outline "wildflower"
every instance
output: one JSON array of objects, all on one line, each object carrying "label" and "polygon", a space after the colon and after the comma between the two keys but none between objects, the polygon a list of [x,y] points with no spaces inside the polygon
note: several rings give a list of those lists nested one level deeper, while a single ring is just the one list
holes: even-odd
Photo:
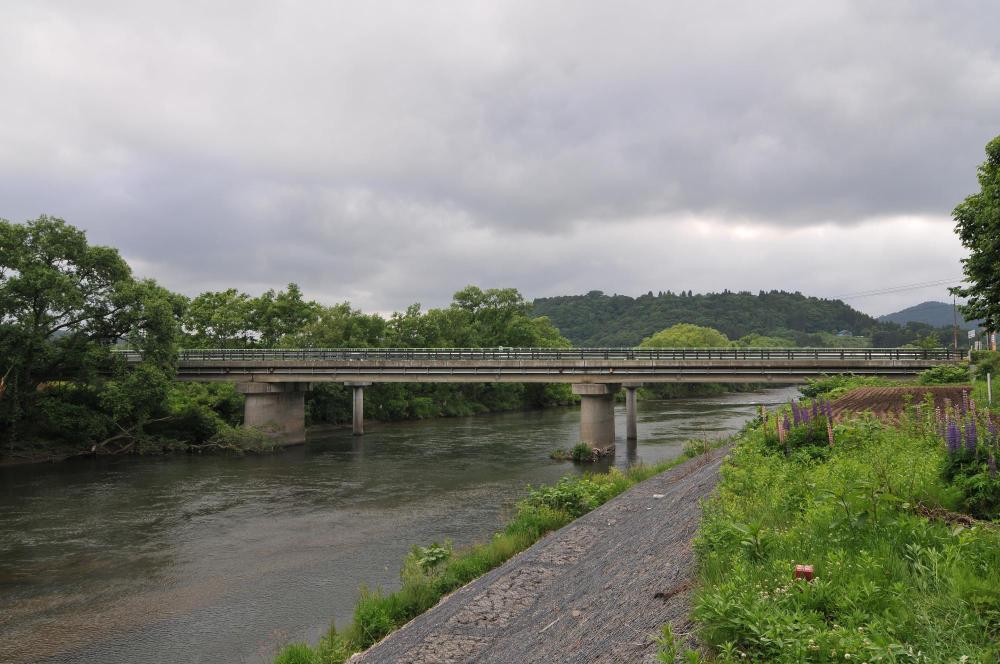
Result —
[{"label": "wildflower", "polygon": [[949,420],[946,427],[945,437],[948,453],[953,455],[958,453],[961,448],[961,436],[957,425],[954,420]]},{"label": "wildflower", "polygon": [[801,418],[798,406],[794,401],[790,403],[791,406],[793,422],[796,427],[800,424]]},{"label": "wildflower", "polygon": [[783,420],[783,427],[786,433],[791,430],[791,423],[787,414],[785,414]]},{"label": "wildflower", "polygon": [[818,404],[817,400],[813,400],[811,414],[813,419],[816,419],[819,415],[818,408]]},{"label": "wildflower", "polygon": [[968,414],[969,408],[969,396],[968,391],[964,390],[962,392],[962,407],[961,411],[963,418]]},{"label": "wildflower", "polygon": [[965,430],[965,441],[966,451],[970,453],[975,453],[977,449],[977,429],[975,419],[970,419],[966,425]]}]

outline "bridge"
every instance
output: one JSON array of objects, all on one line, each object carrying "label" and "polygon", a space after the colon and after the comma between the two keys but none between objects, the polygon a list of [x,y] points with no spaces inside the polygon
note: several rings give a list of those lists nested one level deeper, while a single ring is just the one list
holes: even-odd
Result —
[{"label": "bridge", "polygon": [[[827,374],[851,374],[906,378],[932,367],[961,359],[959,352],[947,349],[753,348],[674,349],[670,348],[392,348],[356,349],[202,349],[181,351],[178,361],[178,380],[235,382],[239,390],[246,395],[245,422],[247,426],[267,426],[289,443],[304,441],[304,398],[312,382],[340,382],[354,389],[353,433],[363,434],[364,388],[378,382],[523,383],[570,383],[581,400],[581,440],[599,449],[614,446],[614,396],[623,386],[626,391],[627,439],[636,439],[636,389],[646,383],[798,383]],[[137,351],[117,351],[126,362],[139,362],[142,356]]]}]

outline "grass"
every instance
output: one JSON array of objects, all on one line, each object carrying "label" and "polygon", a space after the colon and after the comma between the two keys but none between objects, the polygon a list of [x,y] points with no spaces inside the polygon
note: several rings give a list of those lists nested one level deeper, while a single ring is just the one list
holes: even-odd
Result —
[{"label": "grass", "polygon": [[414,548],[402,564],[400,589],[390,593],[362,588],[351,623],[341,631],[332,627],[316,646],[299,643],[287,645],[277,656],[274,664],[341,664],[353,654],[364,650],[436,604],[442,597],[496,567],[530,546],[546,534],[567,524],[636,484],[725,442],[696,441],[685,446],[683,454],[676,459],[651,466],[635,466],[623,472],[616,469],[603,473],[562,478],[557,484],[528,490],[527,496],[516,504],[513,518],[487,542],[456,552],[447,543]]},{"label": "grass", "polygon": [[[929,508],[957,511],[964,505],[961,490],[947,479],[948,454],[930,412],[917,405],[895,426],[864,416],[834,428],[834,447],[803,436],[786,452],[762,426],[745,433],[724,466],[717,495],[707,503],[695,546],[699,562],[700,587],[695,596],[693,614],[710,657],[719,662],[1000,662],[1000,528],[984,522],[962,525],[926,517]],[[814,581],[792,580],[796,563],[814,566]]]}]

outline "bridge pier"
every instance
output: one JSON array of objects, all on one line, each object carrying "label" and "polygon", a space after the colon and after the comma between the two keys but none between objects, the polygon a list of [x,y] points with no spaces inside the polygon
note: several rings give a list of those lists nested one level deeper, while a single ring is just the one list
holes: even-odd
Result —
[{"label": "bridge pier", "polygon": [[580,441],[595,449],[602,450],[613,449],[615,444],[614,401],[614,396],[620,386],[620,384],[586,383],[572,385],[572,392],[581,397],[581,418]]},{"label": "bridge pier", "polygon": [[310,383],[284,383],[242,382],[236,384],[237,390],[245,395],[245,404],[244,425],[248,427],[259,427],[266,430],[286,445],[300,444],[305,442],[305,394],[309,389]]},{"label": "bridge pier", "polygon": [[642,386],[642,383],[624,383],[623,386],[626,391],[626,441],[637,441],[637,389]]},{"label": "bridge pier", "polygon": [[344,385],[353,388],[353,435],[363,435],[364,431],[364,388],[373,384],[369,382],[349,382]]}]

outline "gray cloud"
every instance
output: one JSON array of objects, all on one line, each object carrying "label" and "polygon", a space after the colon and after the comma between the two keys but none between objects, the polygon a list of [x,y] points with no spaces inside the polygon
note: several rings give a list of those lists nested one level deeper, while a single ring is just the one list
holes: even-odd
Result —
[{"label": "gray cloud", "polygon": [[[28,3],[0,8],[0,178],[0,216],[23,220],[48,211],[87,229],[94,240],[118,246],[140,271],[186,293],[232,285],[255,291],[297,280],[313,296],[387,311],[417,300],[437,306],[464,284],[516,285],[530,296],[572,292],[785,287],[829,295],[958,275],[961,250],[950,231],[949,211],[974,185],[984,143],[1000,131],[1000,45],[994,38],[1000,7],[990,2],[923,2],[595,3],[563,2],[183,3]],[[883,310],[941,294],[934,291],[856,302],[865,309]]]}]

